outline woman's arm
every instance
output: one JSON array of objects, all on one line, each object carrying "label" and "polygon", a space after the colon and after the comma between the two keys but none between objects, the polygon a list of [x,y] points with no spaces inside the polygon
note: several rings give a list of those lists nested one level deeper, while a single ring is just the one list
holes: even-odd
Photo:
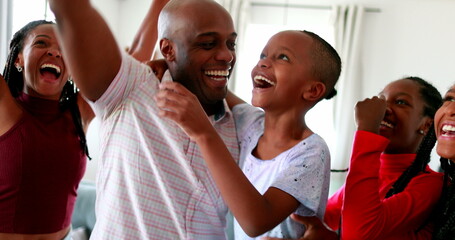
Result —
[{"label": "woman's arm", "polygon": [[166,5],[169,0],[153,0],[151,5],[137,33],[136,34],[131,47],[128,52],[135,58],[141,62],[150,60],[157,41],[157,28],[158,18],[162,8]]},{"label": "woman's arm", "polygon": [[271,229],[280,223],[298,207],[299,203],[296,199],[287,193],[276,188],[269,188],[262,196],[245,176],[242,171],[232,157],[221,138],[216,131],[205,114],[196,97],[181,85],[174,82],[167,82],[160,85],[161,90],[157,95],[157,104],[162,110],[160,114],[175,121],[199,146],[209,169],[223,197],[231,211],[246,233],[251,236],[258,236]]},{"label": "woman's arm", "polygon": [[15,123],[17,123],[22,115],[22,111],[18,104],[12,96],[7,85],[7,84],[2,75],[0,75],[0,136],[7,132]]}]

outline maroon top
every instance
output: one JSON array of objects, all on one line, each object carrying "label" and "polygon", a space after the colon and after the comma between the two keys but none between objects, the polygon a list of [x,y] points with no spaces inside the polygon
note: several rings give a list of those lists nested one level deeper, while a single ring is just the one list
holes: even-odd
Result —
[{"label": "maroon top", "polygon": [[40,234],[57,232],[69,226],[77,195],[76,191],[79,183],[85,171],[86,163],[86,158],[80,146],[79,139],[69,111],[62,113],[59,109],[58,101],[40,99],[23,94],[17,99],[24,109],[24,113],[21,119],[10,130],[0,137],[0,233]]}]

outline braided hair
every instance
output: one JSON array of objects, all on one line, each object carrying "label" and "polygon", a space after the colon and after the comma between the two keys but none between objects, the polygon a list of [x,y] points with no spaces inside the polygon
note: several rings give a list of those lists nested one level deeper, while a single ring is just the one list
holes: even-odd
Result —
[{"label": "braided hair", "polygon": [[442,158],[440,159],[441,167],[444,171],[444,182],[443,193],[434,216],[435,218],[435,228],[433,234],[433,240],[442,240],[453,239],[455,235],[455,186],[454,182],[455,176],[455,164],[448,159]]},{"label": "braided hair", "polygon": [[[434,125],[432,124],[428,132],[425,136],[420,145],[415,158],[413,162],[402,174],[396,181],[391,188],[387,193],[385,198],[388,198],[394,195],[403,191],[414,176],[415,177],[419,172],[424,172],[427,165],[431,160],[430,156],[437,139],[436,138],[434,130]],[[432,85],[426,81],[418,77],[407,77],[403,79],[411,80],[420,85],[420,94],[424,101],[424,107],[423,116],[427,116],[433,119],[435,114],[437,110],[442,104],[442,99],[441,95],[437,89]]]},{"label": "braided hair", "polygon": [[[46,24],[56,24],[52,22],[44,20],[37,20],[29,23],[15,33],[10,43],[9,52],[10,50],[3,73],[4,78],[6,81],[12,96],[16,98],[22,93],[25,83],[23,75],[15,66],[15,62],[18,56],[22,51],[24,46],[24,42],[29,33],[38,26]],[[85,134],[83,130],[80,112],[77,103],[77,97],[78,91],[72,80],[68,80],[64,86],[59,100],[61,112],[68,110],[71,112],[72,117],[76,130],[76,132],[79,137],[80,145],[83,151],[90,160]]]}]

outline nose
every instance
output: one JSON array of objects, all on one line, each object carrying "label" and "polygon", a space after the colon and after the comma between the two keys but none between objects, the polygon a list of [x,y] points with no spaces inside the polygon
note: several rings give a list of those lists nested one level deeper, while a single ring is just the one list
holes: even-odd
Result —
[{"label": "nose", "polygon": [[235,56],[235,51],[230,49],[226,46],[223,46],[217,53],[215,57],[216,59],[217,60],[224,61],[228,63],[230,63],[234,60]]},{"label": "nose", "polygon": [[258,66],[262,68],[268,68],[270,65],[269,60],[268,62],[267,58],[262,58],[258,61],[257,66]]},{"label": "nose", "polygon": [[52,49],[49,49],[47,53],[49,56],[53,56],[59,58],[61,57],[61,53],[60,49],[54,48],[50,48]]}]

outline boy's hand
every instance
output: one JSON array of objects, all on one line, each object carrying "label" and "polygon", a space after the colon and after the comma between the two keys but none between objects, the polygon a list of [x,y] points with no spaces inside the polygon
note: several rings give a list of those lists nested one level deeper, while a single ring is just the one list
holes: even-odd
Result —
[{"label": "boy's hand", "polygon": [[357,130],[367,131],[378,134],[379,132],[380,124],[384,117],[386,112],[386,101],[375,96],[375,97],[366,99],[357,103],[355,107],[355,117],[357,125]]}]

